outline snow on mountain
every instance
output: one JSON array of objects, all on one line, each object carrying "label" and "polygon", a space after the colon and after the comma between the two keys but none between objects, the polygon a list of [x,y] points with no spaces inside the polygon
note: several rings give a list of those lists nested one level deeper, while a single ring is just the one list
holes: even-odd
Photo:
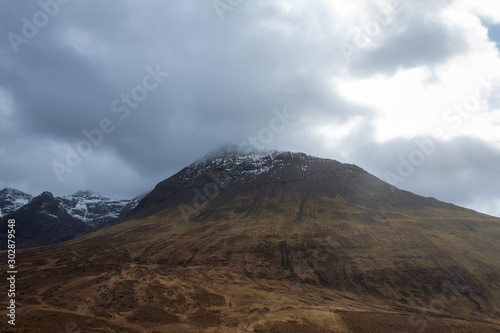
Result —
[{"label": "snow on mountain", "polygon": [[5,188],[0,191],[0,217],[7,215],[17,210],[23,206],[30,202],[33,197],[30,195],[21,191],[9,188]]},{"label": "snow on mountain", "polygon": [[181,171],[182,177],[182,183],[189,183],[200,176],[214,173],[218,173],[222,181],[239,180],[241,181],[253,179],[276,168],[275,172],[291,164],[297,165],[304,173],[308,168],[311,159],[322,160],[319,158],[315,158],[302,153],[296,153],[273,150],[261,150],[249,148],[241,148],[235,145],[225,145],[218,149],[204,156]]},{"label": "snow on mountain", "polygon": [[274,164],[274,158],[281,153],[274,150],[267,151],[252,149],[241,149],[235,145],[225,145],[219,149],[203,157],[186,168],[183,181],[188,181],[197,177],[211,170],[225,171],[230,176],[239,176],[245,178],[249,176],[256,176],[270,170]]},{"label": "snow on mountain", "polygon": [[72,195],[57,198],[61,204],[62,207],[72,216],[81,220],[87,224],[94,227],[109,222],[109,221],[122,215],[123,210],[129,211],[137,205],[139,199],[135,198],[130,200],[126,199],[112,199],[103,197],[97,193],[89,191],[79,191]]},{"label": "snow on mountain", "polygon": [[[16,220],[16,248],[25,248],[52,244],[68,240],[93,230],[93,228],[82,221],[69,215],[67,211],[61,207],[60,201],[49,192],[43,192],[21,208],[0,219],[0,226],[2,230],[7,230],[7,221],[12,218]],[[5,235],[0,238],[0,249],[6,249],[7,245],[7,238]]]},{"label": "snow on mountain", "polygon": [[[93,228],[108,222],[113,219],[124,215],[132,210],[138,203],[143,196],[138,197],[131,199],[112,199],[103,197],[99,194],[91,191],[79,191],[72,195],[59,197],[54,197],[61,209],[65,210],[69,215],[82,221]],[[0,191],[0,218],[16,211],[31,201],[34,198],[30,195],[14,189],[6,188]]]}]

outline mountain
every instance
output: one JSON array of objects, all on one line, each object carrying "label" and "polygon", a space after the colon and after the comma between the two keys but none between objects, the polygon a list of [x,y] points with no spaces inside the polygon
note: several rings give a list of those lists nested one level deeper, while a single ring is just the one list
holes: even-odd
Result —
[{"label": "mountain", "polygon": [[[8,220],[13,218],[23,225],[23,239],[17,242],[17,248],[24,248],[52,244],[70,239],[93,230],[131,211],[137,204],[141,197],[137,197],[130,200],[126,199],[116,200],[103,197],[97,193],[90,191],[79,191],[69,196],[55,197],[49,192],[45,192],[34,199],[29,195],[13,189],[5,189],[0,192],[0,206],[6,214],[0,218],[0,226],[6,226]],[[5,248],[6,234],[0,234],[0,248]],[[40,230],[46,230],[46,232],[37,232]],[[47,206],[51,209],[43,209]]]},{"label": "mountain", "polygon": [[[227,146],[202,158],[157,185],[128,215],[120,217],[115,224],[68,242],[23,252],[23,276],[18,279],[18,289],[23,291],[19,301],[28,305],[19,308],[18,316],[23,319],[16,327],[16,332],[73,331],[106,332],[322,332],[326,333],[431,332],[500,332],[500,219],[398,189],[380,180],[357,166],[298,153],[242,151],[233,146]],[[7,282],[0,281],[0,288],[7,288]]]},{"label": "mountain", "polygon": [[138,204],[140,197],[137,197],[131,200],[127,199],[120,199],[116,200],[103,197],[97,193],[90,191],[79,191],[72,195],[57,198],[60,202],[62,207],[72,216],[81,220],[92,227],[97,227],[106,223],[120,216],[125,214]]},{"label": "mountain", "polygon": [[[22,248],[40,246],[51,244],[68,240],[82,234],[89,232],[93,229],[83,222],[69,214],[66,209],[62,207],[58,199],[53,196],[50,192],[44,192],[16,211],[7,215],[0,220],[1,231],[7,230],[7,223],[9,219],[16,219],[16,248]],[[0,249],[6,249],[6,234],[0,236]]]},{"label": "mountain", "polygon": [[5,188],[0,191],[0,217],[10,214],[29,202],[32,198],[32,196],[21,191],[9,188]]},{"label": "mountain", "polygon": [[[300,222],[305,217],[318,217],[326,214],[329,217],[344,217],[359,218],[371,220],[376,217],[385,219],[391,216],[398,216],[398,209],[403,206],[407,209],[422,209],[429,207],[454,210],[459,208],[430,198],[424,198],[409,192],[399,190],[369,174],[357,166],[309,156],[302,153],[268,151],[241,151],[235,146],[225,146],[220,149],[207,155],[161,183],[139,203],[135,211],[144,216],[160,211],[179,208],[190,220],[205,221],[211,216],[234,211],[247,217],[272,212],[286,215],[287,219],[293,223]],[[318,209],[314,209],[313,203],[320,201]],[[330,207],[327,211],[324,206]]]}]

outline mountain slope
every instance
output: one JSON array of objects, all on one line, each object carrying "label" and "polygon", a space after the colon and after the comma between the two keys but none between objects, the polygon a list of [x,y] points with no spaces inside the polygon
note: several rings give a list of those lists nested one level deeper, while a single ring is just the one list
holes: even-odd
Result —
[{"label": "mountain slope", "polygon": [[30,251],[22,263],[24,276],[18,281],[27,305],[19,310],[24,319],[17,329],[21,332],[31,332],[48,327],[61,330],[70,322],[83,331],[138,332],[424,332],[500,332],[500,219],[396,189],[355,166],[295,153],[265,152],[240,152],[230,146],[208,155],[157,185],[122,222],[66,243]]}]

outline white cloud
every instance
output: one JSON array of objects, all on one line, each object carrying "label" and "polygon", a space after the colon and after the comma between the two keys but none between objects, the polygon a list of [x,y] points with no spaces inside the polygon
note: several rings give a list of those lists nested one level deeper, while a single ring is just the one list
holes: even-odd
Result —
[{"label": "white cloud", "polygon": [[[466,32],[465,37],[470,47],[467,52],[451,55],[446,62],[436,65],[425,65],[409,69],[401,69],[392,75],[376,74],[363,77],[345,75],[334,80],[336,85],[342,96],[351,102],[372,108],[377,114],[374,120],[377,140],[383,141],[401,137],[410,137],[418,135],[431,134],[438,128],[443,129],[448,139],[461,135],[468,135],[490,141],[498,129],[495,119],[495,110],[491,109],[490,99],[496,99],[495,90],[500,82],[500,58],[495,45],[488,40],[486,29],[477,17],[463,6],[450,6],[443,11],[442,16],[453,29]],[[490,87],[479,88],[485,80],[493,76],[496,84]],[[464,111],[455,111],[455,105],[461,105]],[[467,110],[474,110],[470,116]],[[459,116],[461,120],[455,120]]]},{"label": "white cloud", "polygon": [[462,10],[469,11],[480,16],[489,18],[494,23],[500,23],[500,4],[498,1],[484,0],[460,0],[456,2],[456,7]]}]

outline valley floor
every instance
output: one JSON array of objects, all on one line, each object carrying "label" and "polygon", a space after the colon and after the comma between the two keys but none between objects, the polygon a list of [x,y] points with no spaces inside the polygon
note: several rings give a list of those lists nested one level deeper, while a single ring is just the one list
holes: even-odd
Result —
[{"label": "valley floor", "polygon": [[230,267],[209,270],[199,267],[169,269],[161,266],[131,264],[127,265],[115,264],[61,267],[56,260],[35,259],[36,269],[27,268],[28,274],[20,278],[16,324],[15,330],[3,319],[0,325],[1,332],[188,332],[261,332],[276,333],[280,332],[369,333],[387,332],[479,333],[500,332],[500,325],[488,322],[476,317],[454,317],[429,308],[423,308],[419,311],[349,294],[342,294],[320,287],[305,284],[299,285],[285,278],[273,280],[254,279],[244,275],[232,273]]}]

